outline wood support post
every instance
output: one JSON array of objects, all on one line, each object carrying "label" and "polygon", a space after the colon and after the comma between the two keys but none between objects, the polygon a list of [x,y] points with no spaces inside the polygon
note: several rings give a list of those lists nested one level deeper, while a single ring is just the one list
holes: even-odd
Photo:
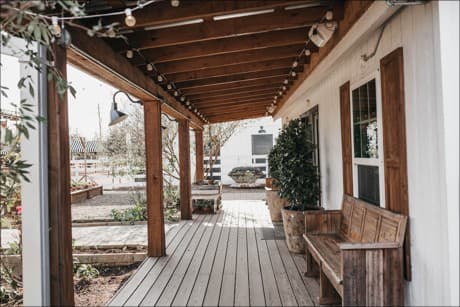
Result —
[{"label": "wood support post", "polygon": [[164,221],[163,202],[162,145],[161,110],[161,103],[158,101],[146,101],[144,105],[145,146],[146,156],[146,161],[147,185],[146,189],[147,197],[147,210],[148,220],[147,224],[148,230],[148,256],[153,257],[166,256]]},{"label": "wood support post", "polygon": [[204,156],[203,149],[204,151],[203,144],[203,131],[201,130],[195,130],[195,143],[196,161],[195,180],[196,182],[200,181],[204,179]]},{"label": "wood support post", "polygon": [[181,219],[192,219],[191,187],[191,183],[190,150],[190,124],[189,120],[180,119],[182,120],[178,120],[179,142],[179,156],[180,178],[180,199],[181,215]]},{"label": "wood support post", "polygon": [[[71,206],[70,193],[70,163],[69,140],[68,109],[67,93],[61,95],[57,92],[55,81],[48,81],[48,113],[47,117],[48,131],[48,162],[49,212],[50,280],[50,301],[52,306],[74,306],[73,275],[72,240]],[[54,45],[55,66],[61,72],[63,77],[66,78],[66,49]]]}]

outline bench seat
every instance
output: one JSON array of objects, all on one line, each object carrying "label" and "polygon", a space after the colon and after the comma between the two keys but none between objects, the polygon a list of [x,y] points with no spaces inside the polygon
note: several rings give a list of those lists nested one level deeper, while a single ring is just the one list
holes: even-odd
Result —
[{"label": "bench seat", "polygon": [[327,273],[328,277],[334,279],[334,283],[340,284],[342,283],[341,262],[341,253],[339,243],[344,242],[343,238],[335,234],[304,234],[304,238],[307,243],[307,249],[309,246],[309,251],[316,261],[323,263],[323,268]]},{"label": "bench seat", "polygon": [[353,306],[386,305],[399,306],[404,304],[403,288],[403,254],[402,249],[407,221],[407,217],[384,209],[344,194],[342,210],[321,210],[305,213],[305,232],[303,236],[306,243],[306,251],[307,276],[320,276],[320,304],[336,304],[341,302],[343,306]]}]

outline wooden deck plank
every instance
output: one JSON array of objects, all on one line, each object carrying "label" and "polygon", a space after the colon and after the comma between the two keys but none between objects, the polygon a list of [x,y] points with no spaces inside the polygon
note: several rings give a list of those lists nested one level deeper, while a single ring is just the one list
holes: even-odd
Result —
[{"label": "wooden deck plank", "polygon": [[281,299],[278,290],[277,284],[275,278],[274,273],[267,246],[266,242],[263,238],[264,226],[261,217],[259,216],[260,212],[255,211],[254,213],[256,224],[255,228],[257,245],[262,276],[265,298],[266,306],[281,306]]},{"label": "wooden deck plank", "polygon": [[226,209],[223,225],[223,228],[213,263],[212,269],[207,288],[203,303],[203,306],[217,306],[219,302],[220,292],[225,264],[225,260],[227,248],[228,241],[230,232],[230,228],[233,217],[230,209]]},{"label": "wooden deck plank", "polygon": [[319,305],[319,282],[317,279],[305,276],[304,274],[306,271],[306,265],[304,255],[294,254],[292,254],[292,257],[298,269],[300,276],[301,276],[304,283],[309,292],[314,304],[317,306]]},{"label": "wooden deck plank", "polygon": [[230,230],[226,253],[225,260],[224,272],[222,278],[222,282],[219,301],[219,306],[230,306],[234,305],[235,287],[236,263],[237,259],[238,237],[238,229],[239,215],[238,208],[233,207],[231,212],[232,214],[232,221],[230,225]]},{"label": "wooden deck plank", "polygon": [[319,286],[317,280],[303,276],[305,264],[302,255],[290,254],[283,238],[281,225],[272,225],[267,209],[262,202],[226,201],[221,211],[215,215],[200,215],[195,217],[193,221],[182,221],[176,227],[166,234],[167,257],[146,259],[137,271],[110,302],[112,306],[118,305],[199,306],[265,306],[310,306],[317,305],[317,297],[319,293]]},{"label": "wooden deck plank", "polygon": [[247,226],[246,219],[247,213],[247,209],[239,203],[239,217],[237,233],[238,240],[237,247],[237,255],[235,287],[235,291],[234,306],[250,306],[249,279],[248,256],[247,230]]},{"label": "wooden deck plank", "polygon": [[[144,261],[132,276],[125,283],[122,288],[119,289],[114,297],[108,302],[108,306],[122,306],[144,279],[152,267],[156,262],[159,258],[148,258],[144,260]],[[173,241],[176,240],[177,235],[182,228],[185,227],[185,223],[180,223],[176,226],[174,226],[165,234],[167,247],[170,246]]]},{"label": "wooden deck plank", "polygon": [[314,306],[313,300],[312,300],[308,291],[299,273],[296,265],[290,253],[284,240],[276,240],[276,244],[280,253],[281,258],[283,262],[293,291],[299,305],[300,306]]},{"label": "wooden deck plank", "polygon": [[184,239],[188,233],[194,230],[197,226],[197,222],[201,222],[201,218],[199,217],[191,221],[183,222],[186,227],[183,227],[177,236],[177,239],[173,241],[171,245],[167,248],[167,256],[159,258],[153,266],[145,278],[132,294],[128,300],[126,301],[125,305],[130,306],[139,305],[161,272],[162,270],[169,260],[170,257],[178,247]]},{"label": "wooden deck plank", "polygon": [[[178,264],[168,282],[161,295],[155,304],[161,306],[170,306],[182,281],[191,261],[195,254],[196,250],[203,238],[204,233],[206,229],[204,225],[209,223],[214,216],[208,215],[204,219],[199,228],[190,242]],[[162,274],[167,274],[167,272],[163,270]]]},{"label": "wooden deck plank", "polygon": [[225,211],[221,210],[220,224],[218,223],[215,228],[209,244],[204,257],[196,280],[191,294],[188,300],[188,306],[202,306],[203,304],[212,270],[219,243],[221,239],[226,217]]},{"label": "wooden deck plank", "polygon": [[189,247],[191,245],[198,241],[201,237],[203,228],[201,227],[201,223],[208,220],[209,216],[200,216],[194,224],[191,230],[187,233],[182,242],[180,246],[176,249],[174,253],[168,256],[169,260],[162,270],[158,277],[149,290],[142,301],[140,305],[143,306],[151,306],[155,305],[162,294],[164,290],[172,275],[181,261],[185,252]]},{"label": "wooden deck plank", "polygon": [[[215,214],[211,220],[210,225],[206,225],[207,228],[192,260],[182,282],[177,291],[172,306],[185,306],[187,303],[192,292],[193,287],[196,281],[199,271],[204,259],[207,252],[208,248],[212,249],[212,245],[213,239],[218,239],[220,233],[220,229],[216,231],[216,228],[221,228],[216,224],[221,223],[223,215],[219,212],[218,214]],[[215,233],[214,237],[211,236]],[[218,241],[214,240],[216,242]]]},{"label": "wooden deck plank", "polygon": [[249,296],[250,306],[265,306],[265,301],[264,288],[263,286],[261,269],[259,260],[259,256],[256,239],[255,227],[253,210],[247,210],[247,217],[246,221],[247,225],[247,237],[248,259],[249,281]]}]

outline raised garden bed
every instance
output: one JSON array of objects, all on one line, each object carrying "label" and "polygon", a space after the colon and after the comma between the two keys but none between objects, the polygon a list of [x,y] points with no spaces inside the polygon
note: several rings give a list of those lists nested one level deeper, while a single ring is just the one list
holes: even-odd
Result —
[{"label": "raised garden bed", "polygon": [[71,204],[76,203],[84,201],[103,194],[103,188],[100,184],[99,186],[95,186],[82,189],[73,191],[71,193]]}]

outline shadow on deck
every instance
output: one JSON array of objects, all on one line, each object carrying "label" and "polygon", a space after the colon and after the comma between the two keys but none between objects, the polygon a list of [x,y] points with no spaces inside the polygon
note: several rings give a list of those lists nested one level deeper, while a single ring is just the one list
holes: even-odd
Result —
[{"label": "shadow on deck", "polygon": [[195,215],[193,221],[182,221],[166,233],[167,256],[160,258],[147,258],[109,303],[110,306],[132,305],[185,306],[318,306],[317,299],[319,288],[317,280],[302,276],[305,270],[303,256],[289,253],[285,243],[282,226],[272,224],[263,201],[252,201],[224,201],[222,211],[214,215]]}]

